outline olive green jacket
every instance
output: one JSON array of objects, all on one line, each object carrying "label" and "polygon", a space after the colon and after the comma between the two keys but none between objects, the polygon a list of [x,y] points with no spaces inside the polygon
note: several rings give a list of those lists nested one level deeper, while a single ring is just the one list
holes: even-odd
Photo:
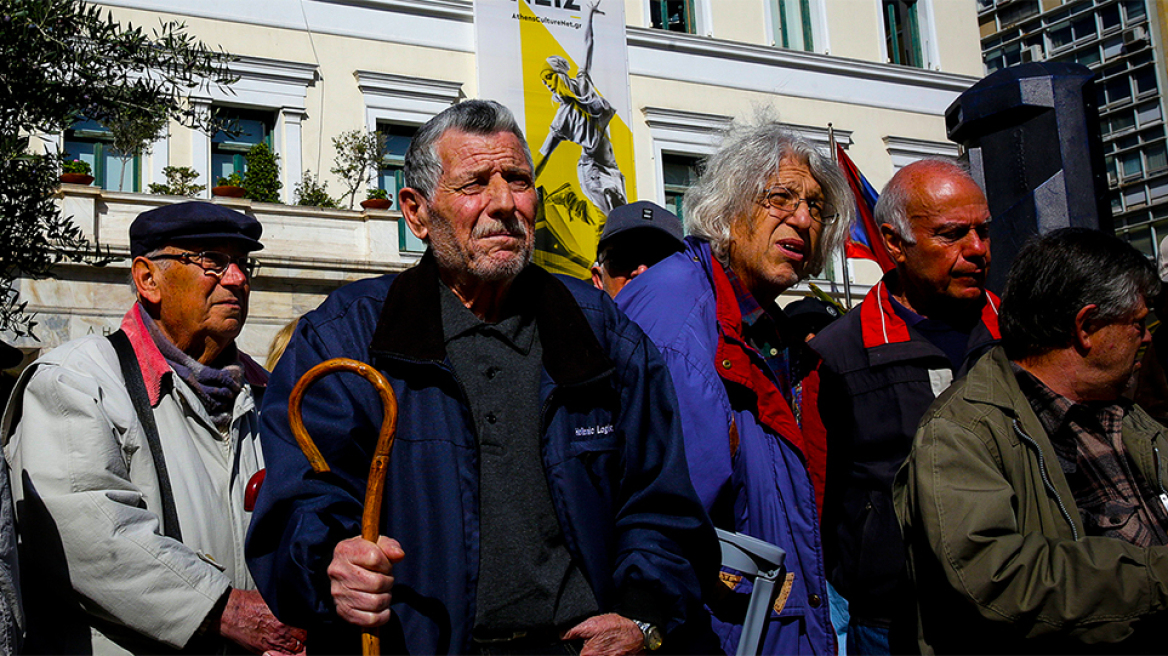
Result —
[{"label": "olive green jacket", "polygon": [[[1168,547],[1141,548],[1117,539],[1085,536],[1080,516],[1050,440],[1020,389],[1003,350],[999,346],[941,396],[923,417],[910,455],[896,476],[893,502],[908,547],[909,571],[918,589],[918,641],[923,653],[1073,653],[1079,651],[1140,651],[1142,635],[1157,641],[1147,646],[1164,651],[1162,616],[1147,623],[1156,631],[1139,631],[1141,621],[1168,609]],[[1135,405],[1123,421],[1123,440],[1140,475],[1158,492],[1163,494],[1168,451],[1164,428]]]}]

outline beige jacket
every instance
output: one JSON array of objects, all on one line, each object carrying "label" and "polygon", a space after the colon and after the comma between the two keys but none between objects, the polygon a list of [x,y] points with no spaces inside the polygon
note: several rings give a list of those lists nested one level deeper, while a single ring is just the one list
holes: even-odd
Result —
[{"label": "beige jacket", "polygon": [[[102,337],[86,337],[52,350],[23,375],[3,420],[4,454],[11,469],[21,543],[22,585],[30,624],[26,647],[53,653],[121,654],[166,651],[184,647],[203,652],[217,648],[195,634],[227,588],[254,589],[244,558],[244,539],[251,514],[244,511],[244,487],[263,465],[258,439],[258,412],[247,384],[237,398],[229,435],[221,435],[189,386],[167,369],[156,374],[155,413],[184,542],[162,536],[160,528],[160,500],[156,470],[111,344]],[[134,342],[142,361],[143,340]]]}]

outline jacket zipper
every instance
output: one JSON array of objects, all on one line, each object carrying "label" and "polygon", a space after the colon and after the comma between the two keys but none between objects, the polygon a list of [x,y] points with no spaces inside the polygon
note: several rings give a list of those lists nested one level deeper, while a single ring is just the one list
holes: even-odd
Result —
[{"label": "jacket zipper", "polygon": [[1047,490],[1054,498],[1064,518],[1070,526],[1072,531],[1073,541],[1079,541],[1078,531],[1063,501],[1050,480],[1049,480],[1043,452],[1035,440],[1022,431],[1016,419],[1013,422],[1013,427],[1017,435],[1030,445],[1036,453],[1040,470],[1040,475]]}]

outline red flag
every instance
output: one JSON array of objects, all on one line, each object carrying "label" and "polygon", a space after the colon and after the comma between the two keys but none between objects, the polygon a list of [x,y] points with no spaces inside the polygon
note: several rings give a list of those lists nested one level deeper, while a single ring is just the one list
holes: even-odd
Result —
[{"label": "red flag", "polygon": [[847,257],[876,260],[884,273],[894,268],[894,263],[884,247],[882,238],[873,213],[878,196],[876,191],[860,172],[841,146],[836,144],[837,161],[855,195],[857,220],[853,225],[845,250]]}]

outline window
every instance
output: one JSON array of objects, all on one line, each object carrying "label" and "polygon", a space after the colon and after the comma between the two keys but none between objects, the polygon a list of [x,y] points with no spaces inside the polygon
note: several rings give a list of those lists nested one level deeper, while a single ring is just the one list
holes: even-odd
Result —
[{"label": "window", "polygon": [[999,10],[998,15],[998,19],[1003,26],[1012,25],[1032,16],[1037,15],[1040,11],[1039,7],[1037,2],[1019,2],[1015,1]]},{"label": "window", "polygon": [[1137,95],[1141,95],[1154,93],[1157,88],[1155,72],[1154,68],[1149,67],[1140,70],[1134,74]]},{"label": "window", "polygon": [[664,187],[665,207],[678,216],[683,218],[682,202],[684,193],[697,182],[700,171],[700,161],[698,157],[663,153],[662,160]]},{"label": "window", "polygon": [[1109,79],[1104,85],[1106,92],[1106,99],[1108,103],[1115,103],[1130,100],[1131,91],[1129,79],[1125,74],[1117,77]]},{"label": "window", "polygon": [[1139,123],[1141,127],[1145,127],[1153,123],[1158,122],[1162,118],[1160,108],[1158,101],[1152,101],[1139,106],[1137,109]]},{"label": "window", "polygon": [[774,37],[774,45],[784,48],[807,51],[814,51],[813,29],[810,0],[776,0],[772,5],[772,25]]},{"label": "window", "polygon": [[695,22],[693,0],[649,0],[650,14],[650,22],[652,27],[676,32],[695,33]]},{"label": "window", "polygon": [[95,121],[83,118],[77,122],[65,133],[64,152],[71,159],[79,159],[89,164],[95,185],[106,190],[135,192],[140,191],[140,161],[138,157],[124,158],[118,155],[112,148],[113,137],[108,129]]},{"label": "window", "polygon": [[1145,152],[1147,168],[1149,172],[1158,172],[1168,168],[1168,155],[1164,143],[1160,143],[1149,146]]},{"label": "window", "polygon": [[1146,11],[1145,0],[1125,0],[1124,5],[1126,16],[1126,23],[1129,25],[1140,21],[1146,17]]},{"label": "window", "polygon": [[1127,178],[1137,176],[1142,173],[1141,164],[1141,160],[1139,150],[1120,154],[1121,168],[1121,173],[1122,177]]},{"label": "window", "polygon": [[909,66],[922,67],[923,61],[921,49],[916,0],[883,0],[885,38],[888,58],[891,63]]},{"label": "window", "polygon": [[1121,23],[1119,11],[1119,5],[1115,4],[1102,8],[1099,13],[1102,29],[1105,31],[1119,27]]},{"label": "window", "polygon": [[[417,127],[394,124],[380,123],[377,130],[386,137],[386,155],[378,175],[378,184],[381,189],[385,189],[392,203],[391,210],[399,210],[397,192],[405,186],[404,177],[404,161],[406,152],[416,132]],[[403,252],[424,252],[426,247],[425,243],[411,232],[404,221],[399,221],[399,249]]]},{"label": "window", "polygon": [[227,131],[216,132],[211,141],[211,171],[210,180],[213,185],[222,177],[227,177],[234,173],[243,174],[246,170],[246,153],[254,145],[263,142],[271,146],[271,136],[274,119],[273,113],[266,111],[215,107],[215,117],[224,122]]}]

